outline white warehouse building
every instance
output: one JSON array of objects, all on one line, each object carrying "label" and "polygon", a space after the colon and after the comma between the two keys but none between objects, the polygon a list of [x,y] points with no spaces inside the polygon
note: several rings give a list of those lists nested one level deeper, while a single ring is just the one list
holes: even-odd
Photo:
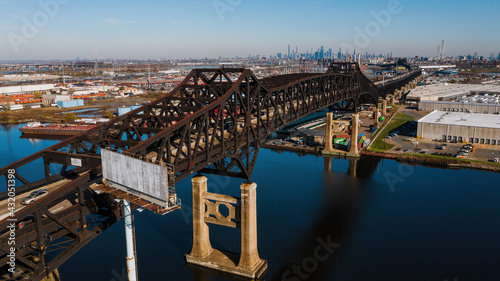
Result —
[{"label": "white warehouse building", "polygon": [[494,114],[479,114],[459,112],[445,112],[436,110],[418,121],[417,137],[427,139],[443,139],[451,141],[464,142],[476,144],[495,145],[500,145],[500,115]]}]

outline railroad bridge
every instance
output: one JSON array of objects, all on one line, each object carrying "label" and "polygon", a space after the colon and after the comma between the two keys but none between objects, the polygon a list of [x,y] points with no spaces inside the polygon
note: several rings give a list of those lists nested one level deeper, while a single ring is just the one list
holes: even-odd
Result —
[{"label": "railroad bridge", "polygon": [[[351,103],[356,106],[362,103],[378,104],[379,100],[398,96],[408,84],[420,76],[421,72],[407,65],[407,72],[382,82],[373,83],[361,72],[358,63],[332,63],[326,73],[299,73],[258,79],[251,70],[241,68],[193,69],[182,83],[164,97],[79,135],[71,138],[0,169],[0,177],[5,177],[7,185],[12,177],[22,184],[16,187],[16,195],[21,199],[21,194],[42,188],[50,189],[49,195],[23,208],[17,203],[16,218],[32,217],[33,223],[29,229],[18,230],[17,244],[13,252],[8,243],[8,230],[0,233],[0,261],[3,266],[15,251],[17,267],[21,269],[11,280],[29,276],[31,280],[41,280],[55,270],[78,250],[122,217],[122,207],[115,199],[120,194],[95,189],[102,181],[101,149],[110,148],[147,161],[165,163],[173,167],[172,181],[179,181],[197,172],[193,180],[194,228],[193,249],[187,257],[188,262],[203,265],[206,261],[217,263],[223,254],[211,248],[208,235],[208,222],[241,228],[242,250],[240,260],[222,270],[247,277],[258,277],[267,266],[257,255],[255,185],[249,181],[261,145],[271,133],[318,110],[340,103]],[[241,187],[242,199],[206,193],[206,178],[201,174],[213,174],[235,177],[247,180]],[[139,199],[129,199],[134,207],[143,206],[162,214],[161,208]],[[230,208],[233,217],[221,218],[217,216],[217,207],[221,204]],[[13,218],[0,213],[0,230],[7,230]],[[6,211],[10,193],[4,191],[0,196]],[[204,206],[209,206],[216,216],[207,220]],[[34,168],[43,165],[44,174],[33,174]],[[50,173],[56,168],[60,171],[56,174]]]}]

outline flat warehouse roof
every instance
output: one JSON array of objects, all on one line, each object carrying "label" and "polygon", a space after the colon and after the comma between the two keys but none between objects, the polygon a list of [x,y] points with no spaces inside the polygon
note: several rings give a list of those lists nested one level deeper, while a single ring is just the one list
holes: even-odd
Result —
[{"label": "flat warehouse roof", "polygon": [[487,106],[496,106],[500,107],[500,103],[486,103],[470,102],[466,102],[448,101],[433,101],[428,100],[424,101],[420,101],[420,103],[425,104],[439,104],[456,105],[460,105]]},{"label": "flat warehouse roof", "polygon": [[422,118],[418,121],[419,123],[438,124],[448,125],[465,126],[476,127],[493,128],[500,129],[500,115],[492,114],[478,114],[472,113],[452,112],[438,111],[436,110],[426,116]]},{"label": "flat warehouse roof", "polygon": [[488,93],[492,94],[496,93],[500,93],[500,86],[494,85],[470,84],[434,84],[432,85],[418,86],[410,91],[408,98],[414,98],[418,99],[422,101],[427,100],[436,100],[436,101],[440,98],[452,98],[458,96],[466,95],[472,92]]}]

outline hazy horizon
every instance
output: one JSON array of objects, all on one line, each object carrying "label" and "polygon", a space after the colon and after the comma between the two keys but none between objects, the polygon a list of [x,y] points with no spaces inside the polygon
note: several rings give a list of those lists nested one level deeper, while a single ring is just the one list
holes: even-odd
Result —
[{"label": "hazy horizon", "polygon": [[500,52],[500,36],[496,35],[500,26],[497,16],[499,5],[497,1],[483,0],[471,3],[467,1],[418,1],[402,0],[372,1],[364,0],[354,3],[321,0],[311,1],[248,1],[244,0],[186,1],[109,1],[103,2],[92,0],[81,2],[69,0],[12,1],[0,0],[0,29],[3,39],[0,44],[0,61],[58,60],[95,59],[97,50],[97,59],[163,59],[237,57],[247,57],[251,55],[270,56],[280,52],[286,55],[289,43],[293,52],[297,46],[300,53],[315,51],[322,46],[336,54],[341,46],[343,53],[356,49],[357,53],[384,54],[392,52],[395,57],[419,56],[432,57],[437,55],[437,46],[446,41],[445,56],[469,55],[476,52],[481,56],[489,57],[492,52],[496,55]]}]

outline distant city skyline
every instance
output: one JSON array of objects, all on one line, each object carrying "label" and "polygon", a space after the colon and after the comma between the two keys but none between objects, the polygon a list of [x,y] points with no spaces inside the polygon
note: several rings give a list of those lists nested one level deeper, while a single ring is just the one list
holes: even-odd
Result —
[{"label": "distant city skyline", "polygon": [[265,56],[298,52],[303,53],[315,51],[322,46],[336,54],[339,48],[352,53],[354,48],[358,53],[385,54],[392,52],[394,56],[413,56],[436,57],[436,47],[444,40],[446,44],[445,56],[467,55],[476,53],[487,58],[500,52],[499,22],[497,16],[500,4],[494,0],[468,1],[418,1],[400,0],[373,1],[363,0],[354,3],[319,0],[311,1],[230,1],[226,0],[162,1],[82,1],[62,0],[16,1],[0,0],[0,60],[82,59],[94,59],[96,49],[98,59],[132,59],[245,57],[259,55]]}]

